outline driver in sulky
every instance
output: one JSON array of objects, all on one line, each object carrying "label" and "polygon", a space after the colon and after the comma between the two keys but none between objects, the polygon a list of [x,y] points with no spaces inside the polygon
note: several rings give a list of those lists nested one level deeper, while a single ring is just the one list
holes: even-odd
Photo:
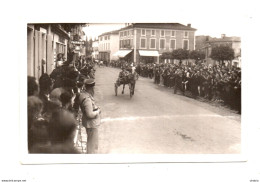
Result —
[{"label": "driver in sulky", "polygon": [[125,69],[127,68],[123,67],[121,72],[119,73],[119,77],[117,81],[119,83],[125,82],[124,78],[125,80],[126,78],[129,74],[129,72]]}]

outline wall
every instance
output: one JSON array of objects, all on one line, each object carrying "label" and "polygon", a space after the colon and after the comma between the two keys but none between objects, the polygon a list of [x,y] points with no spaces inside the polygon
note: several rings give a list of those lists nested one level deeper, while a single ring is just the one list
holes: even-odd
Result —
[{"label": "wall", "polygon": [[[55,34],[49,30],[43,29],[45,28],[40,28],[40,31],[36,30],[35,29],[34,25],[28,25],[27,28],[27,72],[28,76],[33,76],[37,78],[35,79],[39,79],[43,72],[49,74],[53,71],[54,67],[54,59],[56,46],[56,42],[58,42],[59,36],[60,35]],[[69,40],[65,39],[65,44],[61,43],[66,46],[64,49],[65,56],[67,57],[67,47],[68,41]],[[43,60],[45,60],[45,64],[43,64]]]},{"label": "wall", "polygon": [[[172,51],[174,49],[170,49],[170,41],[171,39],[175,39],[176,41],[176,49],[183,48],[183,41],[184,39],[188,39],[189,41],[189,50],[194,50],[195,42],[195,36],[194,38],[195,32],[193,31],[189,31],[188,30],[189,34],[188,38],[184,38],[184,31],[182,30],[174,30],[175,32],[175,37],[172,37],[171,35],[171,31],[173,30],[165,30],[165,37],[161,37],[160,34],[160,29],[154,29],[156,33],[155,32],[155,36],[151,36],[151,30],[153,29],[146,29],[146,34],[145,36],[141,36],[141,29],[137,29],[137,36],[136,41],[137,49],[150,50],[159,50],[159,53]],[[156,49],[150,49],[150,39],[152,38],[156,38]],[[140,48],[140,42],[142,37],[146,38],[146,49]],[[165,39],[165,43],[166,45],[165,49],[159,49],[159,45],[160,39]]]},{"label": "wall", "polygon": [[113,56],[118,50],[119,52],[119,35],[117,34],[112,34],[110,37],[110,61],[113,60],[117,60],[118,58],[117,56]]},{"label": "wall", "polygon": [[235,57],[240,56],[241,56],[241,51],[240,53],[241,49],[241,42],[233,42],[232,47],[233,48],[235,53]]}]

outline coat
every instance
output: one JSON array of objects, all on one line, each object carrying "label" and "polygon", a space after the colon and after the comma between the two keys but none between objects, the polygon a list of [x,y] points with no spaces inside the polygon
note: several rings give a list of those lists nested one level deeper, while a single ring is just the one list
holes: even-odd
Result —
[{"label": "coat", "polygon": [[84,127],[89,128],[98,128],[101,122],[100,115],[98,109],[98,107],[96,106],[94,98],[88,93],[86,92],[84,92],[80,94],[79,99],[80,107],[83,114],[82,119],[82,123]]}]

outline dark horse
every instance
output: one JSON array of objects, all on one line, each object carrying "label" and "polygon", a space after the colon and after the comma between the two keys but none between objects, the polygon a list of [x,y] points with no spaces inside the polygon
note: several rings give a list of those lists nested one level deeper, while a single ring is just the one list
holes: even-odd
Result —
[{"label": "dark horse", "polygon": [[120,80],[118,79],[115,84],[115,95],[117,96],[118,91],[118,87],[122,84],[123,84],[123,87],[122,94],[124,94],[124,89],[126,84],[128,84],[130,92],[130,97],[131,99],[134,94],[135,85],[137,78],[138,80],[138,75],[135,71],[134,73],[131,73]]}]

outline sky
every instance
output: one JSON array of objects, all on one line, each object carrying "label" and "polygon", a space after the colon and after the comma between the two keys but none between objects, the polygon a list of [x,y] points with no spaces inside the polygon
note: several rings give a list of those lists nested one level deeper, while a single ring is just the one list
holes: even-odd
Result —
[{"label": "sky", "polygon": [[[249,31],[248,28],[252,22],[252,20],[256,21],[258,9],[256,4],[255,7],[249,0],[243,2],[240,0],[213,0],[209,1],[205,0],[187,1],[186,0],[180,1],[168,1],[160,0],[160,2],[147,4],[139,2],[145,6],[138,6],[133,3],[127,4],[127,8],[117,8],[113,11],[110,12],[110,9],[106,8],[106,4],[101,4],[95,14],[96,15],[89,19],[92,24],[84,29],[88,37],[96,37],[105,32],[115,30],[121,28],[126,23],[179,23],[184,25],[191,24],[191,27],[197,29],[194,35],[208,35],[214,37],[221,37],[221,34],[226,34],[226,36],[237,36],[241,37]],[[105,13],[107,9],[110,13]],[[110,0],[107,4],[111,3]],[[106,25],[102,24],[103,23],[107,23]],[[114,23],[109,25],[109,23]]]},{"label": "sky", "polygon": [[93,40],[103,33],[119,29],[124,27],[126,25],[123,23],[90,23],[89,26],[83,28],[83,30],[88,38],[88,39],[92,38]]},{"label": "sky", "polygon": [[[226,36],[237,36],[241,37],[243,33],[243,29],[241,27],[241,19],[239,20],[233,19],[232,21],[228,18],[215,20],[214,18],[212,21],[208,21],[204,19],[195,19],[191,20],[182,18],[184,19],[179,20],[181,21],[175,20],[170,21],[173,23],[179,23],[184,25],[191,24],[191,27],[197,29],[196,33],[195,31],[196,36],[199,35],[207,35],[220,38],[221,34],[226,34]],[[90,23],[89,26],[83,28],[83,30],[88,38],[89,40],[90,38],[94,39],[96,38],[103,33],[119,29],[124,27],[126,22],[122,23]],[[159,23],[163,23],[165,22],[161,22]]]}]

